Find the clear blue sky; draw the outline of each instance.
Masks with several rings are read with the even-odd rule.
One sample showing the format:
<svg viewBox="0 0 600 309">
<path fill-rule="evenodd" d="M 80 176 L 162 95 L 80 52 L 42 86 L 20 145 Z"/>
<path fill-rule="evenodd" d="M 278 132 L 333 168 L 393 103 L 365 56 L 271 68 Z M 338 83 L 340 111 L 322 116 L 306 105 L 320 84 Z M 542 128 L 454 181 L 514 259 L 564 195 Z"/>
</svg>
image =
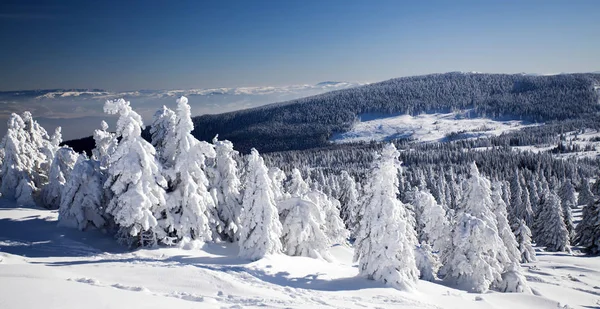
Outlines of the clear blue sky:
<svg viewBox="0 0 600 309">
<path fill-rule="evenodd" d="M 600 2 L 579 0 L 501 1 L 336 1 L 47 1 L 4 1 L 0 5 L 0 90 L 55 88 L 98 88 L 117 90 L 277 85 L 318 82 L 328 80 L 361 81 L 377 81 L 395 77 L 448 71 L 523 72 L 550 73 L 596 71 L 600 69 Z"/>
</svg>

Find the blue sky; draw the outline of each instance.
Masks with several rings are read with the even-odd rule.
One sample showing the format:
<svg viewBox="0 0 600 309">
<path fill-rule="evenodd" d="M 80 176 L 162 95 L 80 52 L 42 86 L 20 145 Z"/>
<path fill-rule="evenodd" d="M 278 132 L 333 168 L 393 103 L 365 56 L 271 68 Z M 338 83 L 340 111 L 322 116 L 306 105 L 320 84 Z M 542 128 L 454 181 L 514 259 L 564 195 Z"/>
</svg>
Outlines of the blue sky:
<svg viewBox="0 0 600 309">
<path fill-rule="evenodd" d="M 0 2 L 0 90 L 63 88 L 100 88 L 117 91 L 139 89 L 198 88 L 298 84 L 334 80 L 370 82 L 396 77 L 449 71 L 516 72 L 550 73 L 600 71 L 600 4 L 596 1 L 358 1 L 22 1 L 5 1 Z"/>
</svg>

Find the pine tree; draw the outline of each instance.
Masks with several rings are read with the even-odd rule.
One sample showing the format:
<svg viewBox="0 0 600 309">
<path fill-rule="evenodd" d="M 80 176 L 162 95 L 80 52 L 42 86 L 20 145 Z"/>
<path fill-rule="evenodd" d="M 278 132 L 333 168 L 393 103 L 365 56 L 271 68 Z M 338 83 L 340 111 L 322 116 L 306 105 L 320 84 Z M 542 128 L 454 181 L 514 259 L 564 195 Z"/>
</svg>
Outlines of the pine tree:
<svg viewBox="0 0 600 309">
<path fill-rule="evenodd" d="M 112 101 L 107 101 L 104 107 L 105 112 L 109 114 L 119 114 L 117 125 L 117 135 L 121 140 L 115 152 L 110 159 L 107 172 L 108 178 L 103 186 L 114 194 L 108 203 L 106 212 L 114 217 L 115 222 L 119 229 L 118 235 L 119 241 L 129 245 L 150 246 L 156 244 L 156 232 L 157 220 L 153 212 L 159 207 L 165 204 L 165 194 L 164 187 L 166 183 L 162 177 L 160 167 L 155 157 L 155 151 L 152 145 L 141 138 L 142 122 L 141 116 L 131 109 L 130 102 L 120 99 Z"/>
<path fill-rule="evenodd" d="M 241 217 L 239 245 L 240 249 L 239 253 L 240 257 L 256 260 L 260 259 L 266 255 L 279 253 L 283 250 L 280 238 L 282 234 L 282 227 L 278 217 L 278 213 L 274 199 L 270 180 L 268 176 L 268 170 L 256 149 L 252 149 L 251 153 L 248 157 L 248 174 L 246 178 L 245 188 L 243 202 L 243 209 Z"/>
<path fill-rule="evenodd" d="M 61 195 L 64 190 L 65 185 L 74 167 L 78 157 L 77 153 L 70 148 L 65 147 L 57 149 L 52 164 L 50 168 L 49 181 L 41 190 L 41 202 L 46 208 L 53 209 L 58 209 L 61 201 Z"/>
<path fill-rule="evenodd" d="M 409 221 L 409 216 L 405 207 L 397 198 L 398 192 L 398 170 L 400 166 L 398 159 L 399 153 L 393 144 L 386 144 L 383 149 L 380 157 L 374 164 L 370 172 L 369 182 L 366 202 L 364 211 L 355 243 L 355 253 L 354 260 L 359 262 L 359 273 L 363 276 L 373 280 L 380 281 L 400 289 L 413 289 L 419 276 L 415 258 L 415 247 L 417 243 L 415 232 Z"/>
<path fill-rule="evenodd" d="M 584 179 L 581 184 L 581 187 L 579 192 L 578 201 L 578 205 L 587 205 L 591 203 L 594 203 L 595 199 L 593 194 L 592 193 L 590 187 L 588 179 Z"/>
<path fill-rule="evenodd" d="M 177 115 L 173 130 L 173 134 L 167 142 L 164 151 L 172 160 L 171 166 L 166 173 L 169 179 L 170 192 L 168 194 L 167 203 L 156 210 L 159 225 L 165 234 L 159 237 L 169 243 L 176 241 L 186 244 L 193 240 L 204 242 L 219 238 L 219 234 L 223 231 L 223 224 L 216 214 L 215 202 L 208 190 L 209 183 L 206 174 L 206 168 L 205 164 L 207 151 L 215 151 L 210 147 L 205 147 L 190 134 L 194 128 L 191 118 L 191 113 L 187 98 L 183 96 L 177 100 Z"/>
<path fill-rule="evenodd" d="M 271 179 L 272 187 L 274 195 L 274 198 L 277 203 L 288 198 L 287 194 L 284 188 L 284 182 L 286 178 L 285 174 L 282 170 L 277 167 L 270 167 L 269 170 L 269 178 Z"/>
<path fill-rule="evenodd" d="M 165 152 L 170 139 L 174 137 L 175 133 L 174 132 L 177 119 L 176 113 L 172 110 L 163 105 L 163 107 L 155 112 L 152 123 L 150 127 L 151 143 L 156 150 L 160 163 L 169 167 L 173 164 L 173 157 L 168 157 L 174 153 Z"/>
<path fill-rule="evenodd" d="M 359 199 L 355 181 L 346 171 L 342 171 L 341 175 L 340 192 L 341 216 L 344 221 L 346 226 L 349 230 L 353 239 L 356 235 L 355 231 L 358 224 L 359 219 L 359 204 L 358 199 Z"/>
<path fill-rule="evenodd" d="M 430 244 L 433 250 L 439 252 L 444 252 L 450 243 L 450 226 L 444 208 L 435 201 L 433 195 L 426 191 L 419 191 L 418 188 L 414 195 L 413 202 L 416 214 L 416 229 L 420 243 L 426 243 Z"/>
<path fill-rule="evenodd" d="M 329 241 L 321 228 L 325 224 L 325 220 L 319 206 L 304 197 L 292 197 L 285 200 L 280 203 L 280 211 L 286 214 L 280 218 L 282 223 L 283 230 L 281 239 L 283 247 L 283 251 L 287 254 L 293 256 L 304 256 L 314 258 L 320 258 L 331 261 L 333 257 L 327 252 Z"/>
<path fill-rule="evenodd" d="M 93 136 L 95 143 L 95 147 L 92 151 L 92 159 L 99 161 L 102 168 L 107 168 L 110 161 L 110 157 L 116 150 L 118 143 L 117 139 L 114 133 L 108 132 L 108 125 L 105 121 L 101 121 L 101 130 L 95 130 Z"/>
<path fill-rule="evenodd" d="M 91 226 L 97 228 L 103 228 L 110 222 L 107 218 L 105 211 L 105 198 L 103 186 L 106 180 L 106 176 L 100 162 L 87 159 L 84 155 L 80 155 L 77 160 L 70 177 L 64 185 L 64 189 L 61 195 L 59 213 L 59 225 L 84 230 Z"/>
<path fill-rule="evenodd" d="M 588 254 L 595 255 L 600 254 L 600 202 L 598 202 L 588 204 L 583 208 L 582 219 L 576 228 L 576 232 L 575 243 L 585 248 L 585 250 Z"/>
<path fill-rule="evenodd" d="M 537 260 L 536 257 L 535 251 L 532 244 L 532 235 L 530 229 L 522 218 L 517 224 L 513 224 L 513 232 L 515 235 L 516 240 L 518 244 L 518 248 L 520 253 L 520 263 L 529 263 Z"/>
<path fill-rule="evenodd" d="M 219 220 L 224 223 L 223 230 L 221 235 L 222 239 L 233 242 L 237 241 L 239 237 L 238 235 L 239 231 L 241 208 L 241 183 L 237 163 L 234 157 L 239 154 L 234 150 L 232 142 L 225 140 L 220 142 L 216 136 L 213 140 L 215 147 L 216 157 L 211 180 L 211 190 L 215 198 Z"/>
<path fill-rule="evenodd" d="M 349 235 L 340 216 L 340 202 L 317 190 L 314 190 L 304 195 L 307 199 L 316 204 L 322 213 L 323 218 L 325 218 L 325 224 L 320 227 L 329 241 L 328 245 L 345 244 Z"/>
<path fill-rule="evenodd" d="M 569 233 L 566 227 L 560 200 L 556 193 L 552 191 L 545 191 L 543 199 L 543 204 L 539 206 L 541 209 L 536 218 L 534 235 L 537 245 L 546 247 L 546 251 L 563 251 L 570 252 L 569 243 Z"/>
<path fill-rule="evenodd" d="M 445 259 L 444 272 L 447 280 L 453 281 L 470 290 L 481 293 L 487 291 L 494 284 L 502 281 L 503 265 L 499 262 L 508 260 L 506 249 L 498 233 L 496 219 L 492 209 L 494 208 L 489 181 L 480 175 L 476 165 L 472 162 L 470 175 L 465 184 L 465 192 L 457 213 L 457 218 L 452 235 L 452 248 Z"/>
<path fill-rule="evenodd" d="M 310 191 L 310 187 L 304 180 L 300 172 L 296 167 L 292 171 L 291 177 L 286 186 L 286 191 L 293 197 L 298 197 L 302 196 Z"/>
<path fill-rule="evenodd" d="M 491 196 L 494 207 L 493 211 L 496 218 L 498 231 L 500 237 L 506 249 L 507 255 L 509 259 L 508 261 L 501 261 L 505 267 L 513 263 L 519 263 L 521 259 L 521 255 L 519 251 L 518 244 L 512 231 L 509 222 L 508 222 L 506 205 L 501 197 L 502 190 L 500 183 L 494 183 L 492 187 L 492 192 Z"/>
</svg>

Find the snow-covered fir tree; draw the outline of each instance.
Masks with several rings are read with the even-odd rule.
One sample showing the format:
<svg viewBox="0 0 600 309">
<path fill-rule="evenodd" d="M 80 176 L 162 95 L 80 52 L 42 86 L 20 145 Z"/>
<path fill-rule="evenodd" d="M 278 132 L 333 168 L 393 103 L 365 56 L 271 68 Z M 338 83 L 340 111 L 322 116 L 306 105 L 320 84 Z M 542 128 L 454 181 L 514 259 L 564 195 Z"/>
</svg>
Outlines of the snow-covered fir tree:
<svg viewBox="0 0 600 309">
<path fill-rule="evenodd" d="M 169 179 L 169 192 L 167 196 L 167 203 L 161 205 L 154 211 L 157 215 L 158 223 L 164 235 L 160 235 L 169 243 L 173 241 L 187 243 L 193 240 L 204 242 L 220 238 L 219 234 L 224 231 L 224 227 L 216 212 L 215 201 L 208 190 L 209 183 L 206 173 L 205 163 L 206 159 L 205 152 L 214 150 L 210 147 L 206 147 L 191 135 L 193 128 L 190 108 L 187 98 L 183 96 L 177 100 L 177 115 L 171 138 L 166 142 L 165 153 L 170 153 L 171 165 L 166 172 Z"/>
<path fill-rule="evenodd" d="M 161 109 L 157 110 L 153 116 L 152 122 L 150 127 L 151 143 L 156 150 L 158 159 L 160 163 L 169 167 L 172 165 L 173 158 L 168 157 L 174 153 L 166 151 L 169 140 L 174 137 L 174 133 L 177 116 L 175 112 L 163 105 Z"/>
<path fill-rule="evenodd" d="M 105 208 L 106 201 L 103 187 L 106 180 L 106 174 L 99 161 L 87 159 L 84 155 L 80 155 L 65 185 L 61 195 L 59 213 L 59 225 L 84 230 L 89 227 L 104 228 L 110 221 Z"/>
<path fill-rule="evenodd" d="M 217 211 L 220 221 L 224 223 L 221 233 L 221 239 L 232 242 L 237 241 L 239 231 L 241 208 L 241 182 L 239 176 L 238 166 L 234 156 L 237 156 L 237 151 L 235 151 L 231 142 L 226 140 L 220 142 L 216 137 L 212 140 L 215 147 L 216 157 L 210 180 L 211 186 L 211 192 L 215 198 Z"/>
<path fill-rule="evenodd" d="M 563 211 L 560 199 L 554 191 L 550 190 L 546 190 L 543 195 L 543 202 L 540 206 L 540 210 L 536 217 L 534 234 L 537 245 L 546 247 L 546 251 L 563 251 L 570 252 L 569 232 L 568 232 L 563 215 Z"/>
<path fill-rule="evenodd" d="M 600 254 L 600 202 L 597 201 L 586 205 L 583 209 L 581 222 L 576 226 L 576 236 L 574 242 L 578 245 L 583 247 L 588 254 L 595 255 Z"/>
<path fill-rule="evenodd" d="M 65 190 L 65 185 L 75 165 L 79 156 L 73 149 L 67 147 L 63 147 L 58 149 L 53 156 L 54 158 L 50 170 L 48 182 L 41 190 L 41 202 L 46 208 L 53 209 L 58 209 L 61 201 L 61 195 Z"/>
<path fill-rule="evenodd" d="M 340 205 L 339 201 L 326 195 L 326 194 L 318 190 L 314 190 L 304 195 L 307 199 L 316 204 L 322 213 L 322 215 L 325 219 L 325 224 L 321 226 L 321 228 L 329 241 L 329 245 L 342 244 L 346 244 L 349 233 L 344 224 L 340 216 Z"/>
<path fill-rule="evenodd" d="M 432 247 L 428 243 L 422 242 L 415 248 L 415 253 L 416 265 L 419 271 L 420 279 L 428 281 L 434 281 L 437 277 L 436 275 L 441 265 L 438 258 L 433 252 Z"/>
<path fill-rule="evenodd" d="M 354 260 L 359 262 L 359 272 L 361 276 L 388 284 L 399 289 L 413 289 L 419 276 L 415 258 L 415 248 L 417 241 L 414 229 L 410 224 L 410 219 L 404 204 L 397 199 L 398 191 L 398 172 L 400 165 L 398 159 L 399 153 L 393 144 L 386 144 L 383 149 L 380 156 L 374 164 L 370 172 L 367 196 L 365 207 L 355 242 L 355 251 Z"/>
<path fill-rule="evenodd" d="M 286 185 L 286 192 L 293 197 L 298 197 L 302 196 L 307 193 L 311 190 L 308 184 L 304 180 L 300 171 L 296 168 L 294 168 L 291 173 L 291 176 L 289 180 Z"/>
<path fill-rule="evenodd" d="M 130 102 L 120 99 L 106 102 L 104 108 L 105 112 L 109 114 L 119 114 L 116 133 L 121 140 L 115 151 L 111 156 L 107 172 L 108 178 L 104 186 L 113 193 L 106 210 L 114 219 L 119 229 L 118 236 L 120 241 L 129 245 L 148 246 L 156 244 L 156 232 L 157 220 L 154 213 L 157 208 L 165 204 L 165 190 L 166 182 L 162 176 L 159 164 L 155 157 L 155 148 L 141 137 L 141 132 L 143 127 L 141 116 L 131 109 Z"/>
<path fill-rule="evenodd" d="M 589 181 L 586 179 L 584 179 L 581 184 L 578 197 L 578 205 L 587 205 L 591 203 L 594 203 L 595 199 L 593 194 L 591 191 Z"/>
<path fill-rule="evenodd" d="M 29 134 L 25 130 L 25 123 L 19 115 L 12 113 L 8 121 L 8 130 L 1 143 L 4 151 L 4 156 L 0 172 L 2 176 L 2 182 L 0 186 L 0 193 L 5 197 L 17 200 L 18 204 L 34 205 L 33 195 L 37 188 L 35 182 L 35 166 L 41 161 L 39 152 L 35 145 L 30 142 Z"/>
<path fill-rule="evenodd" d="M 279 205 L 279 211 L 285 214 L 281 219 L 283 230 L 281 239 L 284 253 L 293 256 L 304 256 L 314 258 L 322 258 L 331 262 L 332 258 L 328 251 L 330 241 L 324 233 L 321 227 L 325 225 L 325 219 L 318 205 L 304 197 L 292 197 L 282 201 Z"/>
<path fill-rule="evenodd" d="M 507 266 L 513 263 L 520 263 L 521 256 L 518 245 L 509 223 L 508 218 L 507 206 L 501 196 L 502 192 L 501 183 L 495 182 L 492 186 L 491 198 L 494 206 L 493 211 L 496 218 L 498 233 L 505 247 L 509 261 L 504 261 L 504 265 Z"/>
<path fill-rule="evenodd" d="M 243 206 L 240 225 L 239 248 L 239 256 L 245 258 L 253 260 L 258 260 L 268 254 L 274 254 L 282 252 L 282 245 L 280 239 L 282 232 L 282 228 L 275 203 L 270 179 L 268 175 L 268 170 L 264 163 L 263 159 L 256 149 L 252 149 L 248 159 L 247 173 L 243 201 Z"/>
<path fill-rule="evenodd" d="M 444 209 L 441 205 L 437 203 L 433 196 L 428 191 L 422 191 L 417 189 L 414 194 L 413 200 L 413 204 L 415 208 L 416 218 L 416 228 L 419 241 L 427 243 L 431 246 L 434 251 L 440 252 L 444 252 L 450 243 L 450 226 Z"/>
<path fill-rule="evenodd" d="M 532 244 L 532 236 L 531 231 L 522 218 L 520 221 L 514 224 L 512 229 L 515 236 L 520 254 L 520 263 L 527 263 L 537 261 L 535 251 Z"/>
<path fill-rule="evenodd" d="M 92 151 L 92 159 L 99 161 L 102 168 L 107 168 L 110 160 L 110 156 L 115 152 L 118 142 L 115 134 L 107 131 L 108 129 L 108 125 L 105 121 L 101 121 L 101 129 L 95 130 L 93 136 L 95 143 L 95 147 Z"/>
<path fill-rule="evenodd" d="M 453 281 L 462 286 L 472 291 L 481 293 L 487 291 L 492 285 L 501 281 L 504 268 L 500 261 L 508 260 L 506 249 L 498 233 L 496 217 L 492 211 L 494 207 L 491 195 L 490 182 L 480 175 L 476 164 L 472 163 L 470 169 L 470 177 L 466 180 L 465 189 L 460 206 L 457 212 L 457 217 L 452 236 L 452 248 L 444 259 L 444 266 L 445 280 Z"/>
<path fill-rule="evenodd" d="M 340 178 L 340 193 L 341 215 L 347 227 L 350 232 L 352 238 L 356 237 L 355 236 L 355 231 L 358 224 L 359 219 L 359 197 L 355 180 L 351 177 L 347 171 L 342 171 Z"/>
<path fill-rule="evenodd" d="M 269 177 L 271 180 L 274 197 L 275 201 L 278 203 L 283 200 L 287 199 L 287 194 L 284 188 L 284 182 L 286 178 L 285 174 L 282 170 L 277 167 L 269 167 Z"/>
</svg>

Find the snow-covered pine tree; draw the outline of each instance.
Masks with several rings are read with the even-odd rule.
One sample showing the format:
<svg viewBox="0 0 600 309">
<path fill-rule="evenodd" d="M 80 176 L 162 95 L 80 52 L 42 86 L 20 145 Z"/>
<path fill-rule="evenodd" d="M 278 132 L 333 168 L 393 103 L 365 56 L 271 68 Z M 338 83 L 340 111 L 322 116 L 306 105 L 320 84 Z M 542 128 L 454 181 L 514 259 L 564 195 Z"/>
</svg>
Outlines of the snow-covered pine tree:
<svg viewBox="0 0 600 309">
<path fill-rule="evenodd" d="M 577 204 L 580 205 L 587 205 L 593 203 L 594 203 L 595 199 L 594 196 L 591 191 L 589 182 L 587 179 L 583 179 L 579 192 L 578 200 Z"/>
<path fill-rule="evenodd" d="M 344 221 L 346 226 L 350 232 L 352 238 L 354 238 L 356 229 L 359 219 L 359 210 L 358 193 L 355 180 L 351 177 L 347 171 L 342 171 L 340 178 L 340 193 L 341 215 Z"/>
<path fill-rule="evenodd" d="M 415 253 L 416 265 L 419 271 L 420 279 L 428 281 L 434 281 L 441 265 L 437 256 L 433 254 L 433 250 L 428 243 L 422 242 L 415 249 Z"/>
<path fill-rule="evenodd" d="M 269 176 L 271 180 L 274 196 L 275 201 L 277 203 L 288 198 L 287 194 L 284 188 L 284 182 L 286 178 L 285 174 L 282 170 L 277 167 L 270 167 L 269 170 Z"/>
<path fill-rule="evenodd" d="M 95 147 L 92 151 L 92 159 L 100 162 L 100 166 L 105 169 L 108 168 L 108 164 L 110 160 L 110 156 L 114 153 L 118 144 L 117 138 L 114 133 L 108 132 L 108 125 L 105 121 L 101 121 L 101 129 L 95 130 L 93 136 L 95 143 Z"/>
<path fill-rule="evenodd" d="M 322 215 L 325 220 L 325 224 L 320 227 L 329 241 L 329 245 L 342 244 L 346 244 L 349 233 L 344 224 L 340 216 L 340 205 L 339 201 L 326 195 L 326 194 L 318 190 L 314 190 L 304 195 L 307 199 L 316 204 L 322 213 Z"/>
<path fill-rule="evenodd" d="M 521 255 L 519 251 L 518 244 L 513 233 L 508 220 L 508 214 L 506 205 L 501 197 L 502 191 L 501 185 L 499 182 L 495 182 L 492 186 L 492 192 L 491 196 L 494 207 L 493 211 L 496 218 L 498 233 L 505 247 L 509 261 L 501 261 L 505 267 L 513 263 L 519 263 Z"/>
<path fill-rule="evenodd" d="M 569 233 L 565 224 L 560 199 L 554 191 L 550 190 L 546 190 L 544 193 L 543 202 L 540 206 L 540 210 L 536 218 L 535 225 L 535 234 L 534 234 L 537 245 L 546 247 L 546 250 L 555 252 L 558 251 L 570 252 Z"/>
<path fill-rule="evenodd" d="M 575 208 L 578 204 L 577 198 L 575 193 L 575 189 L 573 185 L 570 180 L 566 180 L 560 188 L 558 193 L 561 200 L 561 202 L 563 206 L 567 206 L 570 208 Z"/>
<path fill-rule="evenodd" d="M 104 184 L 106 180 L 106 174 L 99 161 L 87 159 L 84 155 L 80 155 L 78 158 L 71 174 L 64 186 L 64 189 L 61 195 L 59 213 L 59 225 L 84 230 L 91 226 L 98 228 L 104 228 L 109 222 L 109 228 L 112 223 L 105 211 L 105 203 Z"/>
<path fill-rule="evenodd" d="M 47 156 L 53 153 L 53 147 L 46 130 L 35 121 L 29 111 L 25 111 L 22 115 L 22 120 L 24 125 L 23 128 L 26 133 L 26 138 L 27 142 L 33 150 L 31 159 L 33 160 L 33 169 L 29 172 L 36 188 L 41 188 L 47 181 L 51 159 Z"/>
<path fill-rule="evenodd" d="M 105 112 L 109 114 L 119 114 L 116 135 L 122 139 L 110 159 L 107 172 L 108 178 L 103 186 L 114 194 L 108 203 L 106 212 L 113 216 L 115 222 L 119 229 L 118 234 L 119 241 L 130 246 L 153 246 L 156 242 L 156 232 L 157 220 L 153 213 L 159 207 L 165 204 L 165 190 L 166 182 L 162 176 L 159 164 L 155 156 L 155 148 L 141 137 L 142 125 L 141 116 L 131 109 L 130 102 L 120 99 L 106 102 L 104 108 Z"/>
<path fill-rule="evenodd" d="M 266 255 L 280 253 L 282 249 L 280 238 L 282 234 L 282 227 L 278 217 L 278 212 L 274 200 L 270 178 L 268 176 L 268 170 L 256 149 L 252 149 L 248 159 L 248 163 L 240 228 L 239 249 L 240 247 L 239 256 L 245 258 L 256 260 L 260 259 Z"/>
<path fill-rule="evenodd" d="M 506 249 L 498 233 L 497 226 L 497 221 L 492 211 L 494 207 L 491 195 L 490 182 L 480 175 L 476 165 L 472 163 L 470 169 L 470 177 L 466 180 L 465 189 L 460 206 L 457 212 L 457 218 L 452 237 L 452 248 L 444 259 L 444 272 L 446 276 L 445 280 L 453 281 L 467 289 L 481 293 L 487 291 L 495 283 L 501 282 L 501 275 L 505 267 L 499 262 L 508 260 Z"/>
<path fill-rule="evenodd" d="M 441 253 L 445 251 L 450 243 L 450 226 L 444 209 L 441 205 L 437 203 L 433 196 L 427 191 L 422 191 L 415 187 L 416 191 L 414 194 L 413 203 L 415 208 L 416 218 L 416 227 L 418 238 L 421 244 L 426 243 L 430 244 L 433 250 Z"/>
<path fill-rule="evenodd" d="M 305 256 L 313 258 L 321 258 L 331 262 L 332 258 L 328 251 L 330 241 L 323 232 L 321 227 L 325 225 L 325 221 L 323 214 L 318 205 L 303 197 L 291 197 L 279 203 L 279 211 L 285 214 L 281 219 L 283 230 L 281 239 L 284 253 L 293 256 Z"/>
<path fill-rule="evenodd" d="M 300 171 L 295 167 L 292 171 L 290 179 L 286 185 L 286 189 L 287 193 L 294 197 L 300 197 L 309 192 L 310 188 L 308 184 L 303 179 Z"/>
<path fill-rule="evenodd" d="M 163 105 L 163 107 L 155 112 L 150 129 L 151 139 L 151 143 L 155 148 L 157 153 L 157 157 L 160 163 L 169 167 L 173 164 L 173 158 L 168 156 L 174 153 L 165 152 L 169 140 L 174 137 L 174 129 L 177 117 L 175 112 Z"/>
<path fill-rule="evenodd" d="M 587 204 L 583 209 L 582 218 L 581 222 L 576 226 L 576 236 L 574 242 L 578 245 L 582 246 L 588 254 L 595 255 L 600 254 L 600 202 L 596 201 L 596 202 Z"/>
<path fill-rule="evenodd" d="M 239 178 L 238 166 L 234 156 L 237 156 L 237 151 L 234 150 L 232 142 L 225 140 L 220 142 L 216 137 L 212 140 L 215 147 L 216 156 L 211 179 L 211 192 L 216 198 L 216 204 L 218 216 L 220 220 L 224 225 L 221 234 L 223 240 L 234 242 L 238 240 L 241 209 L 241 182 Z"/>
<path fill-rule="evenodd" d="M 2 147 L 4 151 L 4 156 L 0 172 L 2 176 L 2 182 L 0 186 L 0 192 L 2 196 L 17 200 L 18 204 L 30 205 L 34 205 L 33 194 L 37 189 L 35 182 L 33 180 L 35 177 L 34 172 L 35 166 L 39 161 L 39 152 L 35 145 L 31 142 L 28 134 L 25 130 L 25 123 L 19 115 L 12 113 L 7 124 L 8 130 L 2 141 Z"/>
<path fill-rule="evenodd" d="M 48 182 L 41 190 L 41 202 L 47 209 L 58 209 L 61 201 L 61 195 L 65 190 L 65 185 L 75 165 L 79 156 L 73 149 L 66 147 L 62 147 L 57 150 L 53 156 L 54 158 L 50 170 Z"/>
<path fill-rule="evenodd" d="M 168 154 L 172 162 L 166 173 L 169 179 L 169 191 L 166 204 L 162 204 L 156 211 L 159 226 L 165 235 L 158 235 L 169 244 L 176 241 L 184 245 L 191 241 L 205 242 L 220 238 L 219 234 L 224 231 L 223 224 L 216 213 L 215 201 L 208 190 L 209 182 L 206 175 L 205 156 L 206 151 L 214 151 L 213 147 L 207 147 L 193 137 L 191 133 L 194 128 L 191 118 L 191 111 L 186 97 L 183 96 L 177 100 L 177 115 L 172 135 L 167 142 L 163 152 Z"/>
<path fill-rule="evenodd" d="M 536 258 L 535 251 L 533 248 L 531 231 L 522 218 L 518 223 L 514 224 L 512 229 L 515 236 L 520 254 L 520 263 L 527 263 L 532 262 L 537 260 Z"/>
<path fill-rule="evenodd" d="M 359 262 L 359 272 L 361 276 L 388 284 L 399 289 L 413 289 L 419 276 L 415 258 L 415 248 L 417 241 L 414 229 L 410 224 L 409 214 L 402 202 L 397 199 L 398 191 L 398 170 L 401 164 L 398 160 L 399 153 L 391 143 L 384 146 L 380 156 L 374 164 L 370 172 L 367 196 L 364 211 L 360 223 L 355 244 L 355 251 L 354 260 Z"/>
</svg>

